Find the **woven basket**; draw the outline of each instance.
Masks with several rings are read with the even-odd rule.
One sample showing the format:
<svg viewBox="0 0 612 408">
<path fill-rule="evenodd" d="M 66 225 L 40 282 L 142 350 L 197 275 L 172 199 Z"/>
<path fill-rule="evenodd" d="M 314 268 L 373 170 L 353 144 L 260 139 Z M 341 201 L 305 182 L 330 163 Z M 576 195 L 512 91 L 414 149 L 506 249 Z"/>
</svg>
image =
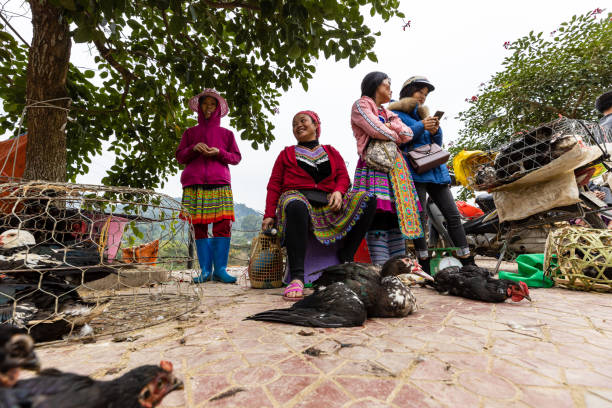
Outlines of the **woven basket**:
<svg viewBox="0 0 612 408">
<path fill-rule="evenodd" d="M 271 288 L 280 288 L 283 284 L 282 279 L 285 271 L 283 251 L 281 246 L 279 237 L 275 236 L 274 237 L 260 234 L 253 240 L 249 258 L 248 273 L 252 288 L 266 289 Z"/>
<path fill-rule="evenodd" d="M 612 291 L 612 230 L 591 229 L 576 227 L 567 227 L 551 232 L 547 238 L 544 261 L 544 274 L 553 279 L 556 285 L 571 289 L 590 291 L 601 291 L 608 292 Z"/>
</svg>

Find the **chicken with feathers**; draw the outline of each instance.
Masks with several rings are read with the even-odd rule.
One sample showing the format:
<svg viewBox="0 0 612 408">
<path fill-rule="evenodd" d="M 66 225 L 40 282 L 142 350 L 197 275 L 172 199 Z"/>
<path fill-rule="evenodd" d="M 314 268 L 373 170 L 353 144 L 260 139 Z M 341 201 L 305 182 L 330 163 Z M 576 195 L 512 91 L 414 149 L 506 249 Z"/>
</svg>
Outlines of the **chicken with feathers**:
<svg viewBox="0 0 612 408">
<path fill-rule="evenodd" d="M 527 285 L 523 282 L 515 282 L 510 280 L 493 278 L 490 274 L 488 270 L 472 265 L 467 265 L 462 267 L 452 266 L 439 271 L 434 277 L 434 282 L 428 281 L 427 283 L 435 288 L 439 293 L 452 295 L 487 302 L 503 302 L 509 298 L 515 302 L 518 302 L 524 299 L 531 301 Z"/>
<path fill-rule="evenodd" d="M 8 390 L 14 403 L 5 407 L 57 408 L 113 408 L 117 407 L 126 408 L 152 408 L 158 406 L 166 395 L 175 390 L 182 389 L 183 385 L 181 381 L 174 376 L 172 364 L 167 361 L 162 361 L 159 366 L 151 365 L 146 365 L 135 368 L 114 380 L 106 381 L 99 381 L 86 376 L 70 373 L 65 373 L 55 369 L 42 370 L 37 377 L 18 381 L 12 389 Z"/>
<path fill-rule="evenodd" d="M 297 302 L 289 308 L 271 310 L 248 316 L 246 320 L 270 321 L 312 327 L 349 327 L 362 325 L 367 317 L 403 317 L 412 313 L 416 308 L 416 300 L 409 287 L 404 285 L 396 276 L 408 273 L 423 273 L 408 257 L 398 256 L 387 261 L 380 270 L 377 266 L 352 262 L 336 265 L 323 269 L 321 277 L 314 283 L 314 293 Z"/>
<path fill-rule="evenodd" d="M 0 327 L 0 388 L 10 388 L 17 382 L 19 375 L 20 369 L 33 370 L 37 370 L 40 368 L 39 361 L 34 350 L 34 341 L 24 330 L 7 324 L 2 324 Z"/>
<path fill-rule="evenodd" d="M 40 290 L 38 283 L 24 283 L 10 277 L 0 278 L 0 323 L 8 322 L 20 328 L 29 328 L 30 335 L 38 342 L 58 340 L 71 331 L 72 325 L 78 326 L 82 325 L 81 318 L 88 319 L 96 308 L 96 304 L 89 303 L 83 300 L 76 290 L 76 286 L 61 282 L 46 281 L 40 282 Z"/>
<path fill-rule="evenodd" d="M 114 269 L 104 264 L 106 260 L 100 254 L 97 248 L 83 247 L 41 243 L 37 244 L 33 234 L 28 231 L 12 229 L 3 232 L 0 236 L 0 270 L 6 271 L 15 270 L 15 275 L 25 279 L 38 281 L 41 272 L 43 275 L 43 280 L 50 276 L 60 277 L 66 281 L 75 284 L 80 284 L 103 278 L 108 275 L 115 272 Z M 27 272 L 34 269 L 38 272 Z"/>
</svg>

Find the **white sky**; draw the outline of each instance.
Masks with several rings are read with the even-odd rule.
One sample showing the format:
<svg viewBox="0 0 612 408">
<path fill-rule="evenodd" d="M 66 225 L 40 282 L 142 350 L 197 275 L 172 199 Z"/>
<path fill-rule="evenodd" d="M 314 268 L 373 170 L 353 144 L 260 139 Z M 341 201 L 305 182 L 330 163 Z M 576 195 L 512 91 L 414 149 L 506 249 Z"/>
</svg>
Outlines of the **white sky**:
<svg viewBox="0 0 612 408">
<path fill-rule="evenodd" d="M 260 211 L 264 209 L 267 182 L 275 159 L 284 146 L 295 144 L 291 128 L 292 117 L 298 110 L 311 109 L 318 113 L 322 122 L 321 144 L 330 144 L 338 149 L 348 164 L 349 173 L 352 177 L 357 160 L 356 145 L 350 126 L 350 107 L 360 95 L 360 83 L 364 75 L 373 70 L 385 71 L 391 78 L 394 97 L 398 97 L 402 81 L 413 75 L 426 75 L 436 87 L 426 103 L 432 111 L 441 110 L 446 112 L 442 125 L 446 143 L 456 138 L 461 123 L 453 118 L 469 106 L 464 100 L 477 93 L 479 84 L 486 81 L 501 68 L 501 62 L 508 52 L 503 46 L 504 41 L 513 41 L 531 31 L 549 33 L 573 15 L 604 7 L 601 1 L 583 0 L 579 2 L 562 0 L 550 1 L 518 0 L 510 2 L 466 0 L 462 2 L 433 0 L 421 2 L 402 1 L 401 9 L 411 21 L 411 27 L 403 31 L 401 19 L 395 19 L 383 24 L 380 19 L 365 19 L 373 31 L 382 31 L 374 48 L 379 60 L 377 64 L 367 61 L 350 70 L 348 61 L 318 60 L 316 71 L 306 93 L 298 83 L 281 97 L 279 114 L 270 117 L 275 126 L 274 135 L 276 139 L 269 151 L 251 149 L 249 141 L 240 140 L 240 134 L 233 129 L 243 158 L 239 166 L 231 166 L 232 186 L 235 201 Z M 98 184 L 115 159 L 109 152 L 93 158 L 89 174 L 78 177 L 77 182 Z M 93 60 L 87 48 L 80 44 L 74 47 L 71 60 L 75 65 L 93 67 Z M 178 173 L 170 178 L 162 192 L 174 197 L 180 197 L 182 191 Z M 29 21 L 22 19 L 13 19 L 28 42 L 32 36 Z M 229 119 L 222 119 L 222 126 L 229 127 Z"/>
</svg>

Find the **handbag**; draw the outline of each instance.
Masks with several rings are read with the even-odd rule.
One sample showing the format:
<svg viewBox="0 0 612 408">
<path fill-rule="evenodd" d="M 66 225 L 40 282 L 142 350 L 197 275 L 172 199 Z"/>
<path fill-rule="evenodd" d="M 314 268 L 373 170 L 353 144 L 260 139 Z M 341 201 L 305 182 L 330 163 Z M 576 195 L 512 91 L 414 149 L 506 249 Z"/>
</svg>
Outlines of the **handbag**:
<svg viewBox="0 0 612 408">
<path fill-rule="evenodd" d="M 298 190 L 302 193 L 312 206 L 316 207 L 327 206 L 329 201 L 327 197 L 328 193 L 318 190 Z"/>
<path fill-rule="evenodd" d="M 365 160 L 368 167 L 388 174 L 395 165 L 397 150 L 397 146 L 394 141 L 388 140 L 370 139 L 365 154 Z"/>
<path fill-rule="evenodd" d="M 438 166 L 447 162 L 450 156 L 449 152 L 443 149 L 438 145 L 434 143 L 417 147 L 407 153 L 410 163 L 417 174 L 422 174 Z"/>
</svg>

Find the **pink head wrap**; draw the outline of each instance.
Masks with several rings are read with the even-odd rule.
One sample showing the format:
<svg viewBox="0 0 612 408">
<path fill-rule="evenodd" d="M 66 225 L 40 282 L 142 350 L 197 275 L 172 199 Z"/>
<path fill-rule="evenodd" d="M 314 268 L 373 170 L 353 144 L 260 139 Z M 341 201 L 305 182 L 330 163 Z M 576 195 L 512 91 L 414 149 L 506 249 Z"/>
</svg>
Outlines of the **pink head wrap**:
<svg viewBox="0 0 612 408">
<path fill-rule="evenodd" d="M 306 110 L 296 113 L 296 117 L 299 114 L 303 114 L 308 115 L 312 119 L 314 123 L 318 125 L 316 130 L 316 134 L 317 140 L 320 136 L 321 130 L 321 122 L 319 117 L 316 112 L 309 110 Z"/>
</svg>

